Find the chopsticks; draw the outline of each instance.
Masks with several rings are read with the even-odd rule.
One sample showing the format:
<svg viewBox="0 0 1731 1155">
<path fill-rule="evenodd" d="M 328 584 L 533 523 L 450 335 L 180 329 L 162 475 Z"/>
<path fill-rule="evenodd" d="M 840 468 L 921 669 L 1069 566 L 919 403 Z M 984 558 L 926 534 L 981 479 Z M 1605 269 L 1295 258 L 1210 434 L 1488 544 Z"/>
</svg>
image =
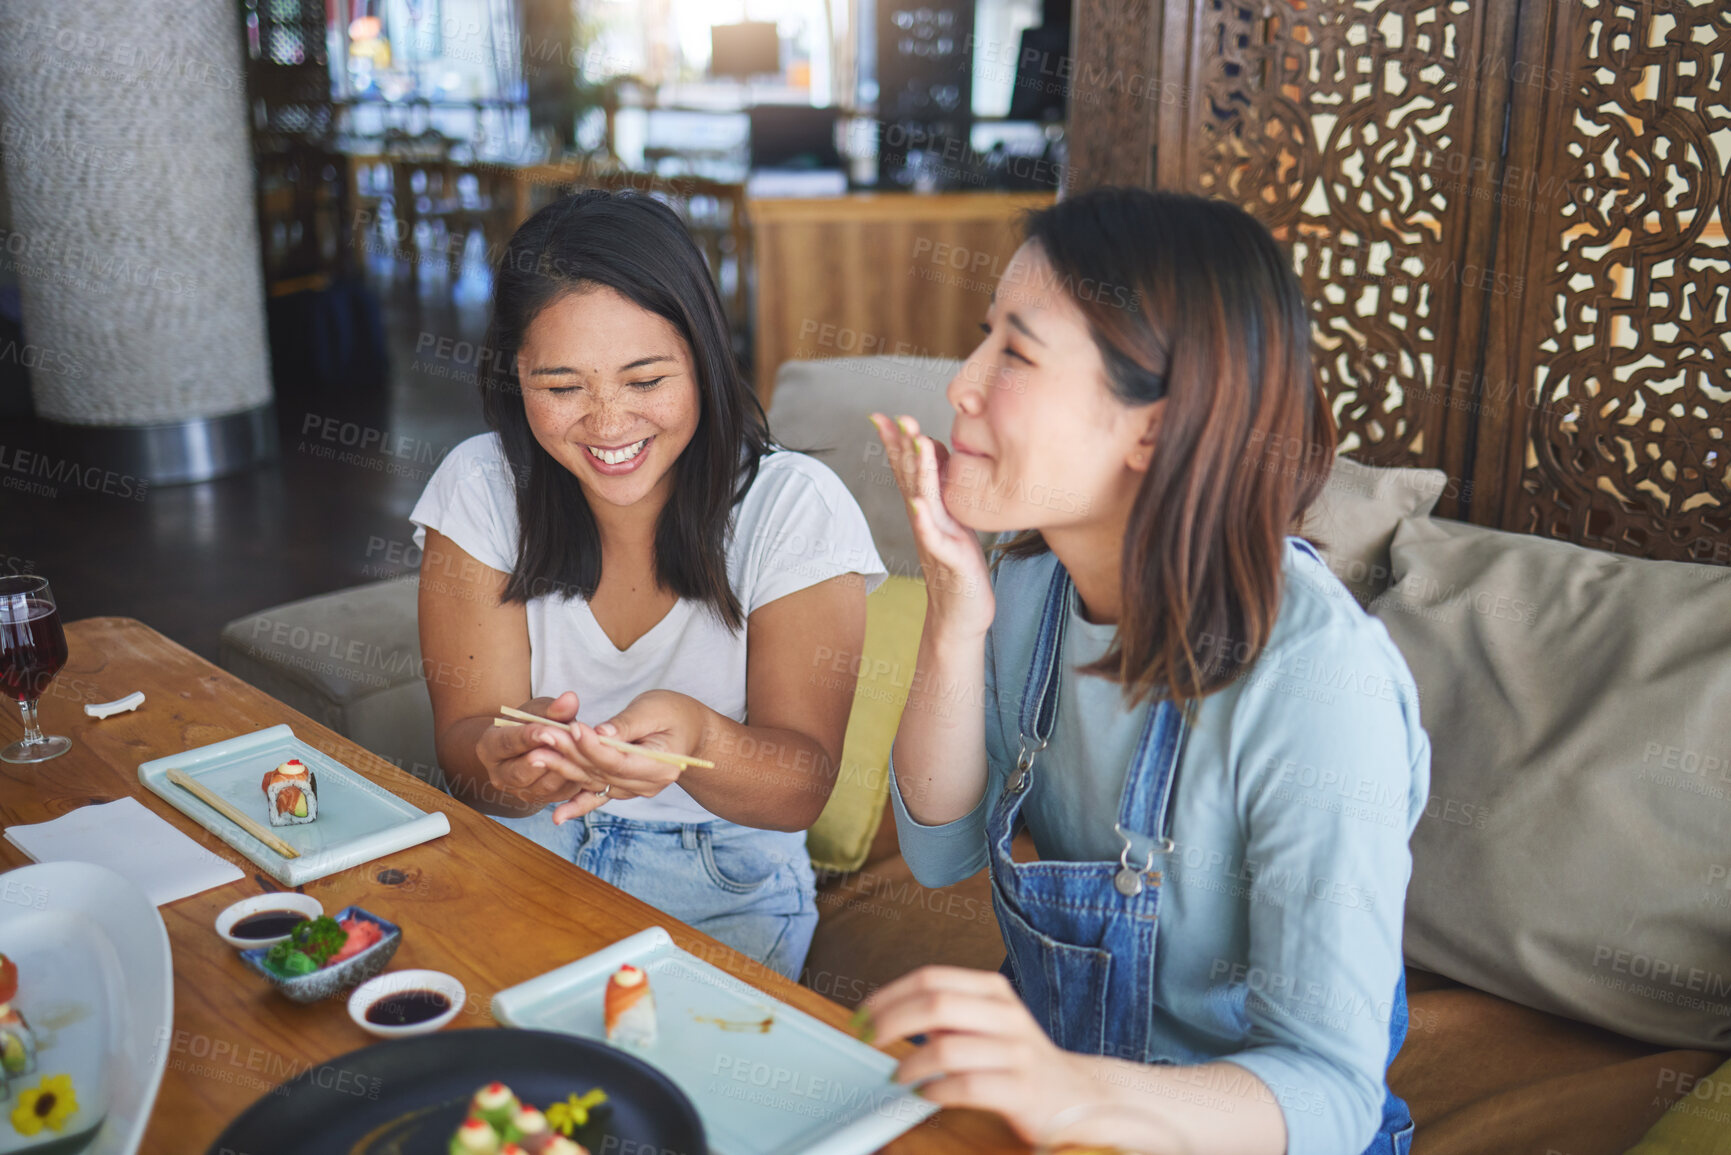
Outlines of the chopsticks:
<svg viewBox="0 0 1731 1155">
<path fill-rule="evenodd" d="M 597 740 L 616 749 L 684 768 L 692 766 L 713 769 L 714 763 L 707 760 L 653 749 L 608 736 L 595 734 Z M 564 727 L 574 734 L 578 732 L 573 724 L 562 722 L 504 705 L 500 705 L 499 712 L 507 717 L 493 719 L 494 726 L 512 726 L 535 722 Z"/>
<path fill-rule="evenodd" d="M 177 768 L 171 768 L 166 771 L 168 781 L 188 791 L 283 857 L 290 859 L 299 858 L 299 852 L 291 845 L 274 834 L 224 799 L 212 792 Z"/>
</svg>

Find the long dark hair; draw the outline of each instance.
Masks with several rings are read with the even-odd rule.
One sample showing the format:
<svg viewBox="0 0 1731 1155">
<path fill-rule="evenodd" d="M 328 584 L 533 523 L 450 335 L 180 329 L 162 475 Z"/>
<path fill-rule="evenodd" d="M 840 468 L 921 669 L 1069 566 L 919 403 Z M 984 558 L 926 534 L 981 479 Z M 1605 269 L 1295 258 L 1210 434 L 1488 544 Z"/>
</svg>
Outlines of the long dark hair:
<svg viewBox="0 0 1731 1155">
<path fill-rule="evenodd" d="M 1121 558 L 1122 608 L 1114 646 L 1085 672 L 1118 680 L 1131 704 L 1165 693 L 1178 703 L 1191 703 L 1227 685 L 1251 666 L 1267 644 L 1282 597 L 1283 545 L 1325 483 L 1337 440 L 1333 418 L 1313 369 L 1309 320 L 1301 289 L 1289 262 L 1265 227 L 1236 206 L 1195 196 L 1130 188 L 1100 188 L 1056 203 L 1026 218 L 1025 238 L 1036 245 L 1088 320 L 1115 397 L 1131 407 L 1166 399 L 1149 469 L 1134 500 Z M 1037 530 L 1006 541 L 1004 556 L 1032 556 L 1048 549 Z"/>
<path fill-rule="evenodd" d="M 654 541 L 656 580 L 671 593 L 707 604 L 731 630 L 743 628 L 744 612 L 726 577 L 725 551 L 732 510 L 753 483 L 760 459 L 774 448 L 761 403 L 737 367 L 718 295 L 702 256 L 674 211 L 646 194 L 589 190 L 561 198 L 532 215 L 510 239 L 496 267 L 492 312 L 478 374 L 486 422 L 500 437 L 515 485 L 520 533 L 518 555 L 503 596 L 517 603 L 548 594 L 593 598 L 601 576 L 600 532 L 578 479 L 536 442 L 523 407 L 517 360 L 525 332 L 542 309 L 562 295 L 602 285 L 671 322 L 690 348 L 698 382 L 700 413 L 696 432 L 674 465 L 673 493 L 658 519 Z"/>
</svg>

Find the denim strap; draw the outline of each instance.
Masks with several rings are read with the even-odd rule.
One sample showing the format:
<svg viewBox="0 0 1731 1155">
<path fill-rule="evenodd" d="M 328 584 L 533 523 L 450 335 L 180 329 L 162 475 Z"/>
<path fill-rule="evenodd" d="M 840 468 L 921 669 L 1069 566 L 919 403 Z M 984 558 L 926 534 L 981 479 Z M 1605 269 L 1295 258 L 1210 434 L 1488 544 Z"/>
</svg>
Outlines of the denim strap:
<svg viewBox="0 0 1731 1155">
<path fill-rule="evenodd" d="M 1117 822 L 1118 834 L 1127 845 L 1125 851 L 1151 863 L 1153 854 L 1170 852 L 1171 842 L 1165 832 L 1167 812 L 1186 725 L 1185 713 L 1163 698 L 1149 708 L 1122 790 Z M 1019 714 L 1021 750 L 1015 774 L 1022 780 L 1012 786 L 1025 789 L 1034 753 L 1046 747 L 1056 720 L 1061 679 L 1059 670 L 1072 585 L 1067 572 L 1061 564 L 1055 564 L 1037 635 Z"/>
</svg>

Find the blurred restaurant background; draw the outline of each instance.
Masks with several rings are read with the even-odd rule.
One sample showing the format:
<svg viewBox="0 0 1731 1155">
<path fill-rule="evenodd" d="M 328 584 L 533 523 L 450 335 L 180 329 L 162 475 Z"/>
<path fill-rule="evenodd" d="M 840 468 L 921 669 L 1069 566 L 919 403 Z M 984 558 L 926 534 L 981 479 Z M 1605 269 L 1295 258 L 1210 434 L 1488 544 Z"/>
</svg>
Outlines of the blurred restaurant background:
<svg viewBox="0 0 1731 1155">
<path fill-rule="evenodd" d="M 50 574 L 68 620 L 106 613 L 139 617 L 206 657 L 216 657 L 221 624 L 263 606 L 415 571 L 406 513 L 447 449 L 484 428 L 473 382 L 490 294 L 490 264 L 517 225 L 551 198 L 576 187 L 641 188 L 683 214 L 717 277 L 741 362 L 767 399 L 776 367 L 791 358 L 883 353 L 964 355 L 1022 209 L 1051 200 L 1063 179 L 1072 9 L 1067 0 L 215 0 L 64 5 L 9 0 L 0 23 L 0 459 L 1 569 Z M 950 259 L 919 277 L 902 268 L 914 246 Z"/>
<path fill-rule="evenodd" d="M 407 513 L 446 451 L 484 428 L 474 387 L 494 260 L 514 228 L 540 205 L 576 187 L 639 188 L 677 208 L 710 262 L 741 364 L 768 406 L 789 364 L 854 357 L 966 355 L 1025 210 L 1103 183 L 1177 189 L 1230 199 L 1263 221 L 1291 254 L 1312 311 L 1315 362 L 1348 455 L 1364 465 L 1442 470 L 1438 515 L 1645 558 L 1731 562 L 1731 478 L 1725 436 L 1731 146 L 1725 5 L 1380 0 L 1377 4 L 1222 4 L 1212 0 L 529 0 L 6 0 L 0 7 L 0 569 L 51 575 L 67 617 L 135 616 L 209 658 L 224 624 L 269 607 L 416 573 Z M 903 396 L 944 409 L 936 372 L 903 374 Z M 836 427 L 863 431 L 853 394 L 834 397 Z M 836 465 L 875 502 L 867 458 Z"/>
</svg>

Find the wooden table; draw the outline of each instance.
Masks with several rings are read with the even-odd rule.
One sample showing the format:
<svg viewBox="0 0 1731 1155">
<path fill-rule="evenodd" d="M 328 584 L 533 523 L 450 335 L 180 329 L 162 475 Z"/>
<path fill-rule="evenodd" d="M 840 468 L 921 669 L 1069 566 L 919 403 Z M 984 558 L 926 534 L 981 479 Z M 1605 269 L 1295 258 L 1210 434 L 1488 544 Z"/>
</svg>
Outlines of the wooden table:
<svg viewBox="0 0 1731 1155">
<path fill-rule="evenodd" d="M 488 1008 L 493 994 L 657 923 L 668 928 L 679 945 L 809 1014 L 846 1029 L 847 1010 L 676 921 L 464 806 L 130 618 L 92 618 L 67 625 L 70 659 L 40 704 L 43 731 L 71 736 L 74 748 L 60 758 L 36 765 L 0 764 L 0 823 L 42 822 L 80 806 L 131 796 L 246 872 L 245 879 L 160 907 L 174 951 L 174 1030 L 159 1096 L 141 1150 L 148 1155 L 189 1155 L 206 1150 L 226 1124 L 274 1085 L 373 1041 L 348 1019 L 341 998 L 306 1006 L 291 1003 L 249 971 L 211 929 L 217 913 L 242 897 L 282 889 L 260 869 L 138 783 L 140 762 L 285 722 L 302 739 L 423 809 L 447 812 L 451 834 L 302 886 L 331 910 L 358 903 L 403 926 L 405 936 L 391 968 L 430 967 L 458 976 L 470 993 L 468 1006 L 449 1029 L 495 1027 Z M 898 1155 L 1025 1150 L 995 1115 L 946 1110 L 884 1149 Z M 143 689 L 148 699 L 137 711 L 97 722 L 82 714 L 82 703 L 116 698 Z M 0 743 L 10 743 L 23 732 L 15 707 L 0 721 Z M 0 868 L 29 862 L 12 844 L 0 840 Z"/>
</svg>

